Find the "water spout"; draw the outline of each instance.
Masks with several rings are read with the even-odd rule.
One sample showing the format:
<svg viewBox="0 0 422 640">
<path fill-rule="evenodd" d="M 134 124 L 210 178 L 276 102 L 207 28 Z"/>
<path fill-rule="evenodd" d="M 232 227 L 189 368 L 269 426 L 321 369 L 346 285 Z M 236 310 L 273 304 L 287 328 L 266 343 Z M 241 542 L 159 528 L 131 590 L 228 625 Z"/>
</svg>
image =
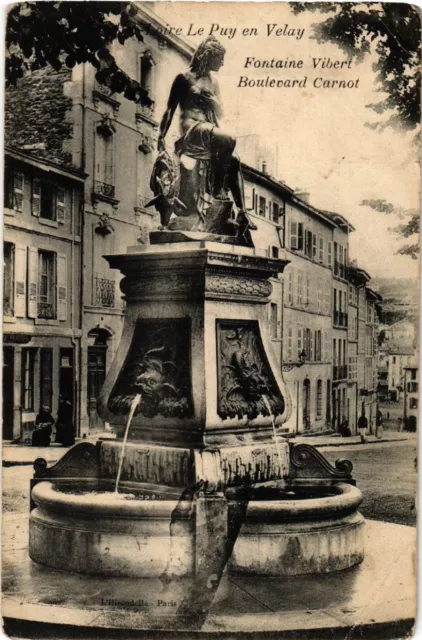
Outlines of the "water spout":
<svg viewBox="0 0 422 640">
<path fill-rule="evenodd" d="M 267 409 L 272 422 L 273 434 L 273 438 L 275 442 L 276 447 L 280 465 L 280 469 L 282 469 L 282 457 L 279 440 L 277 435 L 275 421 L 275 417 L 273 413 L 267 396 L 263 393 L 262 399 Z"/>
<path fill-rule="evenodd" d="M 136 394 L 131 404 L 131 406 L 124 435 L 122 448 L 121 448 L 119 464 L 118 471 L 116 478 L 115 489 L 114 493 L 118 493 L 118 487 L 122 470 L 124 456 L 127 439 L 132 419 L 134 414 L 137 407 L 140 403 L 142 398 L 141 394 Z"/>
</svg>

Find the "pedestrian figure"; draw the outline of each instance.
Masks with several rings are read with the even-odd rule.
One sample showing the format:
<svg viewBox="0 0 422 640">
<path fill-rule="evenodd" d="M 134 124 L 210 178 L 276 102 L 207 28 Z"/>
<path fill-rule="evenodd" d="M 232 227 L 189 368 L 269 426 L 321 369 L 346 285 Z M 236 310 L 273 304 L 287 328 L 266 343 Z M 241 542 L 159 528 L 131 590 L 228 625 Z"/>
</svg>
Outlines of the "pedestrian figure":
<svg viewBox="0 0 422 640">
<path fill-rule="evenodd" d="M 390 414 L 388 410 L 387 412 L 387 420 L 391 419 L 390 418 Z"/>
<path fill-rule="evenodd" d="M 399 416 L 398 419 L 398 431 L 401 432 L 402 430 L 402 422 L 403 420 L 401 416 Z"/>
<path fill-rule="evenodd" d="M 362 443 L 366 443 L 366 437 L 365 439 L 366 432 L 368 425 L 368 421 L 366 417 L 364 412 L 363 412 L 358 421 L 358 427 Z"/>
<path fill-rule="evenodd" d="M 55 442 L 67 447 L 72 446 L 75 442 L 73 424 L 73 413 L 72 406 L 69 400 L 64 400 L 62 397 L 59 402 L 59 406 L 56 424 L 56 433 Z"/>
<path fill-rule="evenodd" d="M 376 436 L 378 439 L 382 438 L 383 434 L 383 426 L 382 428 L 383 418 L 382 413 L 379 409 L 377 413 L 375 437 Z"/>
<path fill-rule="evenodd" d="M 46 447 L 50 445 L 50 439 L 54 423 L 54 419 L 50 412 L 50 409 L 48 405 L 43 405 L 36 417 L 35 422 L 36 427 L 32 435 L 32 446 Z"/>
</svg>

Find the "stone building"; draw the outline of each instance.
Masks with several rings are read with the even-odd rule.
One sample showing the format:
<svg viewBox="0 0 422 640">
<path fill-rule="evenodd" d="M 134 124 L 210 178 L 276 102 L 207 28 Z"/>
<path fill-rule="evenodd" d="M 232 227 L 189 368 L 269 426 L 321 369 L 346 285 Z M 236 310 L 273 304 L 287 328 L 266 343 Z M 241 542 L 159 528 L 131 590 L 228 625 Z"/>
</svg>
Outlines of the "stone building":
<svg viewBox="0 0 422 640">
<path fill-rule="evenodd" d="M 419 362 L 417 358 L 413 358 L 404 368 L 403 381 L 404 397 L 404 401 L 403 405 L 404 409 L 403 414 L 403 421 L 405 429 L 413 432 L 417 430 L 419 410 L 418 412 L 419 391 L 418 387 L 419 383 Z"/>
<path fill-rule="evenodd" d="M 35 72 L 20 81 L 18 88 L 8 90 L 6 100 L 6 138 L 17 150 L 31 144 L 31 156 L 52 159 L 73 171 L 77 170 L 86 174 L 81 212 L 81 238 L 83 250 L 83 270 L 80 284 L 82 300 L 80 367 L 80 435 L 105 429 L 96 411 L 96 400 L 120 339 L 124 306 L 119 288 L 120 274 L 110 270 L 104 255 L 126 251 L 127 246 L 135 244 L 156 221 L 155 208 L 144 208 L 152 194 L 149 189 L 149 180 L 154 160 L 159 120 L 165 108 L 171 83 L 177 73 L 186 68 L 193 52 L 189 44 L 164 29 L 165 24 L 146 4 L 138 7 L 137 20 L 145 27 L 144 43 L 131 39 L 122 46 L 116 44 L 112 52 L 118 63 L 130 77 L 139 80 L 153 102 L 152 108 L 146 108 L 110 91 L 95 80 L 95 70 L 89 65 L 77 65 L 74 69 L 57 72 L 47 69 Z M 167 137 L 169 147 L 177 135 L 177 118 Z"/>
<path fill-rule="evenodd" d="M 40 157 L 46 149 L 40 144 L 33 152 L 17 150 L 7 146 L 5 150 L 3 318 L 3 439 L 8 440 L 30 440 L 39 406 L 47 403 L 54 416 L 57 412 L 60 395 L 72 403 L 74 423 L 77 424 L 80 416 L 80 364 L 82 318 L 81 309 L 81 238 L 82 227 L 81 210 L 85 175 L 60 163 Z"/>
</svg>

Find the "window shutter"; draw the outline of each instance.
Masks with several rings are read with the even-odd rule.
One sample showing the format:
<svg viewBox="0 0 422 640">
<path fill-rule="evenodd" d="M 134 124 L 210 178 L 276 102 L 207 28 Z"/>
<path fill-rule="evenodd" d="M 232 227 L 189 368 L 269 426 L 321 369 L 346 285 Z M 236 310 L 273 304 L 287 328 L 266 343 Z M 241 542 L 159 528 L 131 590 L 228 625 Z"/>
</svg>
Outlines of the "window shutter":
<svg viewBox="0 0 422 640">
<path fill-rule="evenodd" d="M 297 247 L 299 250 L 303 250 L 303 241 L 304 243 L 303 236 L 304 235 L 303 228 L 303 223 L 298 223 L 298 243 Z"/>
<path fill-rule="evenodd" d="M 41 184 L 40 180 L 34 178 L 32 181 L 32 215 L 39 217 L 40 216 L 41 202 Z"/>
<path fill-rule="evenodd" d="M 291 221 L 290 224 L 290 248 L 293 249 L 298 249 L 298 234 L 297 236 L 298 231 L 298 227 L 296 222 Z"/>
<path fill-rule="evenodd" d="M 19 245 L 15 245 L 15 275 L 14 298 L 14 304 L 15 316 L 21 318 L 25 318 L 26 304 L 26 283 L 27 261 L 27 250 L 25 246 Z"/>
<path fill-rule="evenodd" d="M 311 330 L 309 330 L 309 342 L 308 346 L 309 350 L 309 360 L 313 361 L 314 359 L 315 361 L 314 346 L 314 332 Z"/>
<path fill-rule="evenodd" d="M 24 182 L 24 174 L 19 172 L 15 172 L 13 180 L 13 209 L 18 212 L 22 212 L 23 204 Z"/>
<path fill-rule="evenodd" d="M 302 338 L 302 334 L 303 330 L 302 327 L 298 327 L 297 330 L 297 353 L 298 359 L 303 349 Z"/>
<path fill-rule="evenodd" d="M 38 250 L 28 246 L 28 317 L 33 318 L 37 318 L 38 314 L 38 267 L 39 259 Z"/>
<path fill-rule="evenodd" d="M 69 200 L 69 194 L 65 190 L 61 188 L 57 188 L 56 195 L 56 221 L 61 224 L 64 224 L 66 220 L 66 214 L 68 206 L 66 206 L 67 202 L 65 202 Z"/>
<path fill-rule="evenodd" d="M 330 241 L 328 241 L 327 246 L 327 262 L 329 267 L 332 268 L 332 253 L 333 249 L 332 242 Z"/>
<path fill-rule="evenodd" d="M 316 234 L 312 234 L 312 257 L 315 261 L 317 257 L 317 238 Z"/>
<path fill-rule="evenodd" d="M 63 321 L 67 320 L 67 258 L 65 254 L 57 254 L 57 316 L 59 321 Z"/>
</svg>

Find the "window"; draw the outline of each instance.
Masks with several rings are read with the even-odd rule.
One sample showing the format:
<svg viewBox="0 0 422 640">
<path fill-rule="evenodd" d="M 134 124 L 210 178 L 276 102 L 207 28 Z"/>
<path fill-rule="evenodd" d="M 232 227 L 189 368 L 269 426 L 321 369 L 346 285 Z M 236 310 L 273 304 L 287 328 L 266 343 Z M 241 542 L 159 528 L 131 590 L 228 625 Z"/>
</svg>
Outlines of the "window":
<svg viewBox="0 0 422 640">
<path fill-rule="evenodd" d="M 333 243 L 330 241 L 328 241 L 327 246 L 327 261 L 328 267 L 332 268 L 333 264 Z"/>
<path fill-rule="evenodd" d="M 303 302 L 303 274 L 300 270 L 298 273 L 297 280 L 297 304 L 302 306 Z"/>
<path fill-rule="evenodd" d="M 298 249 L 302 251 L 303 250 L 304 242 L 304 234 L 303 223 L 298 223 Z"/>
<path fill-rule="evenodd" d="M 393 357 L 392 361 L 393 359 L 393 364 L 396 364 L 396 358 L 394 355 Z"/>
<path fill-rule="evenodd" d="M 42 219 L 59 222 L 63 224 L 65 222 L 66 206 L 65 190 L 51 182 L 34 178 L 32 181 L 32 214 Z"/>
<path fill-rule="evenodd" d="M 297 355 L 298 361 L 300 358 L 300 354 L 302 353 L 303 349 L 303 328 L 299 326 L 297 330 Z"/>
<path fill-rule="evenodd" d="M 311 280 L 309 275 L 306 275 L 306 299 L 305 303 L 306 305 L 310 305 L 311 301 Z"/>
<path fill-rule="evenodd" d="M 319 258 L 319 263 L 322 264 L 324 263 L 324 239 L 321 235 L 319 238 L 319 255 L 318 260 Z"/>
<path fill-rule="evenodd" d="M 275 303 L 271 303 L 270 308 L 270 315 L 271 331 L 271 335 L 273 338 L 277 338 L 278 331 L 277 330 L 278 311 L 277 304 Z"/>
<path fill-rule="evenodd" d="M 417 393 L 418 391 L 418 383 L 413 381 L 407 383 L 407 389 L 408 393 Z"/>
<path fill-rule="evenodd" d="M 323 310 L 323 296 L 322 283 L 321 278 L 317 278 L 317 310 L 320 314 Z"/>
<path fill-rule="evenodd" d="M 95 173 L 94 190 L 97 195 L 109 198 L 114 198 L 115 193 L 114 182 L 114 160 L 115 128 L 110 118 L 104 117 L 98 124 L 96 129 L 95 144 Z"/>
<path fill-rule="evenodd" d="M 48 405 L 51 410 L 52 402 L 52 348 L 43 348 L 40 352 L 40 405 Z"/>
<path fill-rule="evenodd" d="M 296 222 L 291 221 L 290 224 L 290 248 L 293 249 L 298 249 L 298 223 Z"/>
<path fill-rule="evenodd" d="M 320 330 L 316 330 L 318 331 L 315 331 L 315 361 L 321 362 L 322 358 L 322 335 Z"/>
<path fill-rule="evenodd" d="M 39 251 L 38 254 L 39 258 L 38 271 L 39 276 L 38 285 L 38 289 L 39 293 L 38 298 L 38 317 L 46 319 L 55 319 L 55 311 L 56 277 L 56 253 L 44 251 Z"/>
<path fill-rule="evenodd" d="M 287 302 L 289 305 L 293 305 L 293 269 L 290 265 L 289 271 L 288 269 L 287 288 Z"/>
<path fill-rule="evenodd" d="M 35 357 L 36 349 L 23 348 L 22 353 L 22 409 L 26 411 L 34 411 L 34 384 L 35 362 Z"/>
<path fill-rule="evenodd" d="M 13 244 L 5 241 L 4 246 L 4 260 L 3 283 L 3 314 L 6 316 L 14 316 L 14 260 L 15 248 Z"/>
<path fill-rule="evenodd" d="M 316 234 L 312 234 L 312 259 L 315 260 L 317 259 L 317 238 Z"/>
<path fill-rule="evenodd" d="M 293 328 L 290 326 L 288 326 L 287 331 L 287 360 L 291 361 L 293 358 Z"/>
<path fill-rule="evenodd" d="M 5 176 L 5 189 L 4 193 L 5 197 L 5 207 L 12 209 L 18 212 L 22 212 L 23 204 L 24 182 L 24 177 L 23 173 L 9 169 L 6 169 Z"/>
<path fill-rule="evenodd" d="M 259 196 L 259 205 L 258 214 L 264 217 L 265 217 L 266 209 L 266 201 L 265 197 L 261 196 Z"/>
<path fill-rule="evenodd" d="M 140 61 L 140 76 L 139 80 L 141 87 L 148 93 L 146 94 L 151 94 L 152 84 L 152 80 L 153 60 L 150 52 L 148 51 L 141 56 Z"/>
<path fill-rule="evenodd" d="M 314 360 L 314 355 L 313 350 L 314 352 L 313 337 L 313 333 L 311 329 L 306 329 L 304 332 L 304 348 L 306 355 L 306 359 L 310 361 Z"/>
<path fill-rule="evenodd" d="M 416 398 L 410 398 L 409 401 L 409 408 L 412 409 L 418 409 L 418 399 Z"/>
<path fill-rule="evenodd" d="M 322 380 L 319 379 L 317 382 L 316 399 L 316 414 L 317 418 L 321 418 L 322 414 Z"/>
<path fill-rule="evenodd" d="M 306 230 L 305 233 L 305 255 L 310 258 L 312 258 L 313 253 L 312 240 L 312 235 L 313 235 L 310 231 Z"/>
<path fill-rule="evenodd" d="M 279 221 L 280 214 L 279 207 L 278 203 L 274 202 L 272 204 L 272 221 L 276 223 L 280 222 Z"/>
<path fill-rule="evenodd" d="M 279 248 L 275 246 L 271 246 L 270 250 L 270 254 L 272 258 L 279 258 Z"/>
</svg>

